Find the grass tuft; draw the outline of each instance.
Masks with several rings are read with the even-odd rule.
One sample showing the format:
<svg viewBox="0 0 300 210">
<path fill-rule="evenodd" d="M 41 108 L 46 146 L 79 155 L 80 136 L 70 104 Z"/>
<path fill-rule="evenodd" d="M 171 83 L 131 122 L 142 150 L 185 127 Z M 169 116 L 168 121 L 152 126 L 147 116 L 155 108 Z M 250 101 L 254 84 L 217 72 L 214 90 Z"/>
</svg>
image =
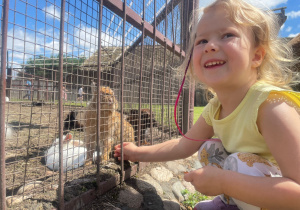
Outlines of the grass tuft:
<svg viewBox="0 0 300 210">
<path fill-rule="evenodd" d="M 181 203 L 187 208 L 193 208 L 198 202 L 206 200 L 210 200 L 212 198 L 209 196 L 207 196 L 200 193 L 196 191 L 197 192 L 193 193 L 190 192 L 186 189 L 181 192 L 183 196 L 186 199 Z"/>
</svg>

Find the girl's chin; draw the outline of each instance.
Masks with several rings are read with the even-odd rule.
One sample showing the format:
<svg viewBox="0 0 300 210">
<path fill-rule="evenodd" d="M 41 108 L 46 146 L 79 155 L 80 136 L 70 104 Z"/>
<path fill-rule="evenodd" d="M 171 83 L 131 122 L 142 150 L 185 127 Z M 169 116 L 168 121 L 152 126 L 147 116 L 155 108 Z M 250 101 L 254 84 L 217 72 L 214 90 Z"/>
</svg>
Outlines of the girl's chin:
<svg viewBox="0 0 300 210">
<path fill-rule="evenodd" d="M 224 85 L 224 83 L 227 83 L 223 80 L 225 79 L 207 79 L 205 80 L 201 80 L 204 84 L 210 87 Z"/>
</svg>

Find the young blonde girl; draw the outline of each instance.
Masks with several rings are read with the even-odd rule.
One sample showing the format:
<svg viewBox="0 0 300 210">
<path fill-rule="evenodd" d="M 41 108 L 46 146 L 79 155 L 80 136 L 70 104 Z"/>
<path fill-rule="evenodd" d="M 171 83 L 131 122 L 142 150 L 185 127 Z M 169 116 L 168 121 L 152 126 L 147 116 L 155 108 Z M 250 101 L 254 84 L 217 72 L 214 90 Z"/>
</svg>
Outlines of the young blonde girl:
<svg viewBox="0 0 300 210">
<path fill-rule="evenodd" d="M 203 14 L 191 35 L 191 45 L 189 49 L 191 53 L 191 60 L 188 73 L 195 77 L 214 95 L 193 127 L 181 139 L 174 139 L 157 145 L 137 147 L 132 143 L 123 143 L 123 155 L 126 160 L 147 162 L 175 160 L 188 157 L 198 151 L 199 159 L 203 167 L 184 175 L 185 180 L 192 183 L 197 191 L 207 195 L 217 196 L 214 200 L 201 202 L 196 205 L 195 209 L 299 209 L 300 201 L 300 94 L 291 90 L 291 86 L 295 81 L 295 76 L 288 66 L 292 61 L 292 53 L 288 46 L 280 41 L 277 35 L 279 28 L 276 24 L 276 20 L 271 11 L 263 11 L 240 0 L 218 0 L 203 10 Z M 121 153 L 121 145 L 116 145 L 114 155 L 120 159 Z M 210 140 L 211 141 L 193 141 L 189 139 Z M 189 55 L 183 65 L 188 65 Z M 211 139 L 216 136 L 219 140 Z"/>
</svg>

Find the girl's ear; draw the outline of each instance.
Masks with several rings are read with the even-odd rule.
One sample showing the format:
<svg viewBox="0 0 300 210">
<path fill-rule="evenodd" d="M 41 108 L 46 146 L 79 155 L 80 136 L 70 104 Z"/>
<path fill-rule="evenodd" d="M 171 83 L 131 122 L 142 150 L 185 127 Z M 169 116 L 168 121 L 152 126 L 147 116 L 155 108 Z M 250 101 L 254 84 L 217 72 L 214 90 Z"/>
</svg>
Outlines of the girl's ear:
<svg viewBox="0 0 300 210">
<path fill-rule="evenodd" d="M 264 48 L 261 46 L 259 47 L 257 47 L 254 52 L 254 55 L 252 61 L 252 67 L 255 68 L 259 67 L 261 64 L 263 60 L 266 53 Z"/>
</svg>

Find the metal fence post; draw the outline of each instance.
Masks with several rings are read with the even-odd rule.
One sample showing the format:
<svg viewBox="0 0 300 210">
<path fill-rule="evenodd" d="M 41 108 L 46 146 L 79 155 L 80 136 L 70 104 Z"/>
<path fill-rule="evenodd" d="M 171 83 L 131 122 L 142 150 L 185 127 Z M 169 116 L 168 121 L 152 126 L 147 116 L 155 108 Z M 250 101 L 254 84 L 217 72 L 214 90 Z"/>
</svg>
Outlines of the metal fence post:
<svg viewBox="0 0 300 210">
<path fill-rule="evenodd" d="M 5 109 L 6 79 L 6 75 L 7 43 L 8 21 L 8 17 L 9 1 L 3 1 L 2 15 L 1 32 L 1 61 L 0 59 L 1 67 L 1 78 L 0 91 L 1 89 L 0 96 L 1 101 L 0 104 L 0 156 L 1 160 L 0 161 L 0 171 L 1 169 L 0 178 L 0 196 L 1 201 L 0 205 L 2 210 L 6 210 L 6 186 L 5 165 L 5 113 Z"/>
<path fill-rule="evenodd" d="M 96 91 L 97 89 L 97 100 L 95 101 L 100 101 L 100 91 L 101 71 L 101 41 L 102 25 L 103 5 L 103 0 L 100 0 L 99 3 L 99 11 L 98 38 L 98 54 L 97 61 L 98 59 L 97 74 L 97 86 Z M 100 117 L 101 119 L 100 110 L 100 103 L 97 103 L 97 128 L 96 132 L 97 138 L 96 146 L 97 156 L 97 187 L 98 189 L 96 190 L 101 190 L 99 189 L 100 187 L 100 160 L 101 162 L 100 155 Z M 91 93 L 94 94 L 96 93 Z"/>
<path fill-rule="evenodd" d="M 60 29 L 59 50 L 59 70 L 58 68 L 59 74 L 59 81 L 58 85 L 59 93 L 59 187 L 58 191 L 59 207 L 60 210 L 64 209 L 64 182 L 63 159 L 63 92 L 62 88 L 63 82 L 63 62 L 64 54 L 63 56 L 64 36 L 64 31 L 65 11 L 65 0 L 62 0 L 61 4 L 61 8 Z"/>
<path fill-rule="evenodd" d="M 191 79 L 189 87 L 190 88 L 183 91 L 184 93 L 183 116 L 183 122 L 184 120 L 183 127 L 183 133 L 186 133 L 190 128 L 193 124 L 194 101 L 195 84 L 193 80 Z M 187 32 L 183 35 L 184 44 L 183 42 L 183 49 L 186 50 L 188 49 L 189 37 L 189 26 L 188 22 L 190 21 L 193 16 L 193 12 L 197 5 L 199 5 L 197 0 L 196 2 L 190 0 L 186 2 L 187 6 L 187 13 L 184 13 L 185 17 L 183 21 L 186 22 L 185 27 L 187 27 L 183 30 Z"/>
<path fill-rule="evenodd" d="M 124 81 L 125 63 L 125 55 L 124 57 L 125 51 L 125 35 L 126 29 L 125 31 L 126 23 L 126 12 L 127 2 L 128 1 L 124 0 L 123 5 L 123 25 L 122 44 L 122 56 L 121 63 L 122 61 L 121 72 L 121 102 L 120 100 L 121 106 L 121 127 L 120 138 L 122 158 L 121 163 L 121 181 L 122 183 L 125 179 L 124 167 L 123 150 L 123 135 L 124 129 L 123 108 L 124 88 Z"/>
</svg>

